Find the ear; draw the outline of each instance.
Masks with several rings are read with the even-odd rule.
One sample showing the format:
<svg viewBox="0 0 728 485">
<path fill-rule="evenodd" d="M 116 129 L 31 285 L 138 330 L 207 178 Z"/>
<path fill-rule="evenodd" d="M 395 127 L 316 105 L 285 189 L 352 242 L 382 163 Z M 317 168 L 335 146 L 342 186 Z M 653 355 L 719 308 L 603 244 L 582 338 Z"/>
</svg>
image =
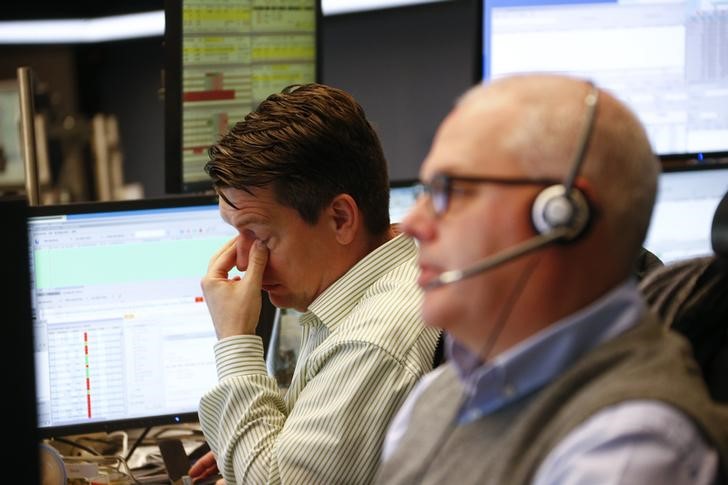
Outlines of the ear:
<svg viewBox="0 0 728 485">
<path fill-rule="evenodd" d="M 341 244 L 347 245 L 352 242 L 357 233 L 360 222 L 360 213 L 356 201 L 348 194 L 343 193 L 334 197 L 329 206 L 328 210 L 331 216 L 332 228 L 335 232 L 337 241 Z"/>
<path fill-rule="evenodd" d="M 574 182 L 574 187 L 580 190 L 583 194 L 587 200 L 592 210 L 596 210 L 599 206 L 600 199 L 600 195 L 595 185 L 585 178 L 579 175 Z"/>
</svg>

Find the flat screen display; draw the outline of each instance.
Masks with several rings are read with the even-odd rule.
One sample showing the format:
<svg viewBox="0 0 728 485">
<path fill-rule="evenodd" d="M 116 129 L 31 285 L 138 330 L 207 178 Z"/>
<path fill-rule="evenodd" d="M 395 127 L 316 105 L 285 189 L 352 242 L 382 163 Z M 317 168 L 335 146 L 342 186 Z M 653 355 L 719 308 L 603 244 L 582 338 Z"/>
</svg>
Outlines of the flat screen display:
<svg viewBox="0 0 728 485">
<path fill-rule="evenodd" d="M 484 80 L 496 79 L 510 74 L 530 72 L 558 73 L 587 78 L 613 93 L 633 110 L 645 126 L 655 152 L 663 158 L 716 158 L 728 155 L 728 8 L 722 0 L 483 0 L 481 21 L 482 33 L 482 76 Z"/>
<path fill-rule="evenodd" d="M 216 335 L 199 285 L 210 258 L 236 231 L 221 220 L 215 198 L 205 196 L 178 196 L 163 199 L 30 208 L 31 215 L 28 219 L 38 418 L 38 425 L 42 435 L 57 436 L 100 430 L 118 429 L 196 420 L 200 397 L 217 382 L 213 351 Z M 266 298 L 258 329 L 265 341 L 270 332 L 273 311 Z"/>
<path fill-rule="evenodd" d="M 644 246 L 666 263 L 713 254 L 711 242 L 711 230 L 713 217 L 719 203 L 728 190 L 728 165 L 707 166 L 663 172 L 658 180 L 658 191 L 650 225 Z"/>
<path fill-rule="evenodd" d="M 402 181 L 392 182 L 390 189 L 390 223 L 400 223 L 414 206 L 417 198 L 421 190 L 419 181 L 415 180 Z"/>
<path fill-rule="evenodd" d="M 268 96 L 290 85 L 314 82 L 318 79 L 318 26 L 321 16 L 320 0 L 167 0 L 166 5 L 165 47 L 168 58 L 165 73 L 167 193 L 196 192 L 210 188 L 210 181 L 203 168 L 208 159 L 208 148 Z"/>
</svg>

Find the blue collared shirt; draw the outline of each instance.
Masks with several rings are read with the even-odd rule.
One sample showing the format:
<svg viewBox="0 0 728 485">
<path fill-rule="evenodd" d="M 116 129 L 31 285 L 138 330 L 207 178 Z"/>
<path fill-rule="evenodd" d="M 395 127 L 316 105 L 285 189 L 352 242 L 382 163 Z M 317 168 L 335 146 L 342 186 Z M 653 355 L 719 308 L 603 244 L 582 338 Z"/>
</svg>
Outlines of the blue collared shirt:
<svg viewBox="0 0 728 485">
<path fill-rule="evenodd" d="M 601 343 L 618 335 L 637 324 L 645 312 L 645 305 L 634 282 L 630 281 L 613 290 L 591 305 L 521 342 L 484 365 L 480 364 L 480 359 L 456 342 L 448 339 L 448 354 L 465 386 L 466 392 L 470 395 L 460 413 L 460 422 L 465 423 L 494 412 L 543 386 L 562 373 L 580 357 Z"/>
<path fill-rule="evenodd" d="M 538 485 L 603 484 L 631 483 L 710 484 L 715 480 L 718 466 L 718 453 L 705 442 L 689 418 L 673 407 L 657 401 L 635 400 L 608 407 L 593 416 L 566 436 L 547 456 L 534 477 L 533 483 Z M 630 280 L 619 286 L 590 305 L 523 341 L 485 364 L 462 345 L 448 339 L 447 348 L 449 356 L 469 395 L 459 413 L 459 423 L 464 424 L 494 412 L 544 386 L 561 374 L 579 358 L 603 342 L 613 338 L 636 325 L 644 314 L 646 307 L 634 281 Z M 407 425 L 415 401 L 437 374 L 437 370 L 425 377 L 413 391 L 392 423 L 383 451 L 384 460 L 393 452 Z"/>
</svg>

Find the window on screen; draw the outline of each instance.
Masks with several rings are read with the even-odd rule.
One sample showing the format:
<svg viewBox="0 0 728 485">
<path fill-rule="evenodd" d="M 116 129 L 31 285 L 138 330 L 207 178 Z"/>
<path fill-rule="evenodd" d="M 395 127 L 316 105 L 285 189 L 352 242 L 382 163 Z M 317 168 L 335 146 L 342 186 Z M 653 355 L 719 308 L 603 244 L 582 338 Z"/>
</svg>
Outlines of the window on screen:
<svg viewBox="0 0 728 485">
<path fill-rule="evenodd" d="M 660 155 L 698 154 L 709 152 L 728 152 L 728 11 L 724 2 L 716 0 L 693 1 L 657 0 L 483 0 L 483 79 L 492 79 L 515 73 L 534 72 L 558 73 L 588 78 L 610 91 L 630 106 L 645 125 L 654 150 Z"/>
<path fill-rule="evenodd" d="M 48 209 L 55 214 L 30 217 L 29 226 L 39 425 L 40 429 L 71 430 L 75 426 L 87 431 L 95 425 L 196 412 L 201 395 L 217 382 L 213 353 L 216 335 L 199 286 L 212 254 L 235 235 L 235 230 L 220 219 L 217 206 L 209 200 L 205 204 L 186 207 L 144 208 L 145 201 L 135 202 L 131 210 L 105 210 L 110 205 L 93 205 L 79 213 L 63 213 L 63 205 Z"/>
<path fill-rule="evenodd" d="M 728 189 L 728 167 L 716 167 L 711 169 L 668 172 L 662 173 L 659 180 L 658 192 L 650 225 L 644 245 L 665 263 L 713 254 L 711 239 L 712 220 L 717 206 Z"/>
</svg>

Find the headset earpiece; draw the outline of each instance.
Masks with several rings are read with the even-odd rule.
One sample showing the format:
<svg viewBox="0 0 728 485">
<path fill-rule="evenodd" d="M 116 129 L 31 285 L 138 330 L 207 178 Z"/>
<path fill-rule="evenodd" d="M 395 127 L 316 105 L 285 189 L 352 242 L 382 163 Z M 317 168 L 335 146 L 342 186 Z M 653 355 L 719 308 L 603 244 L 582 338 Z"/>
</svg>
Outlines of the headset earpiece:
<svg viewBox="0 0 728 485">
<path fill-rule="evenodd" d="M 564 186 L 559 184 L 548 187 L 540 192 L 535 199 L 532 206 L 532 221 L 537 233 L 543 235 L 558 229 L 567 229 L 567 232 L 558 240 L 563 241 L 573 241 L 583 233 L 588 225 L 590 218 L 590 209 L 586 198 L 580 190 L 573 187 L 568 195 Z"/>
<path fill-rule="evenodd" d="M 532 221 L 535 229 L 540 236 L 552 235 L 555 241 L 566 242 L 573 241 L 583 234 L 589 225 L 591 216 L 588 201 L 584 195 L 574 184 L 584 162 L 596 118 L 596 110 L 599 96 L 599 92 L 595 85 L 590 83 L 591 88 L 584 101 L 587 108 L 587 119 L 582 131 L 571 168 L 563 183 L 548 187 L 539 193 L 532 205 Z"/>
</svg>

